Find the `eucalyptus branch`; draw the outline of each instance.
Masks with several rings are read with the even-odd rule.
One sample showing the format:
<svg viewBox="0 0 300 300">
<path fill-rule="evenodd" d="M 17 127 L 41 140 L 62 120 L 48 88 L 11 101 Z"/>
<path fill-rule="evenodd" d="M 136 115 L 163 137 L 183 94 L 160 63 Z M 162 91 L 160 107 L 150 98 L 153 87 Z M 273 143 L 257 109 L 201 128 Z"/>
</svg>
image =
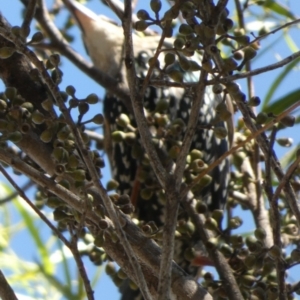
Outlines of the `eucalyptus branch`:
<svg viewBox="0 0 300 300">
<path fill-rule="evenodd" d="M 296 24 L 300 22 L 300 19 L 295 20 L 290 22 L 288 22 L 276 28 L 275 29 L 268 32 L 257 37 L 253 40 L 247 45 L 248 46 L 252 44 L 256 43 L 261 40 L 267 37 L 272 34 L 274 34 L 278 31 Z M 235 50 L 234 51 L 234 52 L 238 51 L 246 47 L 246 46 L 242 46 Z"/>
<path fill-rule="evenodd" d="M 18 300 L 18 299 L 15 294 L 13 290 L 7 281 L 4 275 L 0 269 L 0 296 L 2 300 Z"/>
</svg>

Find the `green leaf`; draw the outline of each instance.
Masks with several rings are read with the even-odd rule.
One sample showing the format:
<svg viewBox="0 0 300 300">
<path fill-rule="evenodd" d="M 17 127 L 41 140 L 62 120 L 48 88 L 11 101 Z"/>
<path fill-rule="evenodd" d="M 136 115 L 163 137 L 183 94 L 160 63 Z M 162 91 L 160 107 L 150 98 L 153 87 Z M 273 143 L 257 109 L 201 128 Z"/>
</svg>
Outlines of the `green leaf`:
<svg viewBox="0 0 300 300">
<path fill-rule="evenodd" d="M 285 110 L 292 105 L 300 100 L 300 89 L 296 89 L 298 90 L 293 91 L 286 95 L 276 100 L 269 105 L 263 107 L 263 112 L 269 113 L 270 112 L 274 113 L 275 115 L 278 114 L 279 114 Z"/>
<path fill-rule="evenodd" d="M 285 67 L 283 70 L 277 77 L 274 81 L 269 90 L 263 102 L 262 106 L 262 110 L 265 111 L 266 111 L 267 106 L 272 98 L 275 92 L 286 77 L 289 72 L 299 63 L 300 59 L 300 58 L 297 58 Z"/>
<path fill-rule="evenodd" d="M 278 2 L 278 1 L 271 0 L 267 0 L 264 4 L 264 7 L 268 8 L 274 12 L 278 14 L 289 18 L 294 20 L 296 19 L 294 15 L 291 12 L 289 8 L 279 3 Z"/>
<path fill-rule="evenodd" d="M 34 218 L 31 216 L 33 215 L 25 206 L 20 203 L 20 201 L 15 201 L 14 204 L 23 219 L 27 229 L 35 243 L 37 247 L 37 249 L 40 255 L 41 261 L 42 264 L 44 269 L 47 274 L 53 274 L 54 270 L 54 267 L 52 263 L 49 258 L 50 258 L 50 253 L 49 253 L 44 241 L 42 239 L 39 230 L 39 226 L 34 222 Z"/>
</svg>

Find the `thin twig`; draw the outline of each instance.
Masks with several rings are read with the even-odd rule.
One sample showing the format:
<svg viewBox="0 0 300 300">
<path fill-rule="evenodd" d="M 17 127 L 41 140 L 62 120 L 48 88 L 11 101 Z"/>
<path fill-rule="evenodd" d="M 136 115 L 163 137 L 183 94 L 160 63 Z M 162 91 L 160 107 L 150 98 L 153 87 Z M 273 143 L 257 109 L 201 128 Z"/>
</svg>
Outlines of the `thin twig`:
<svg viewBox="0 0 300 300">
<path fill-rule="evenodd" d="M 72 253 L 76 263 L 78 271 L 79 271 L 81 277 L 86 291 L 87 299 L 90 300 L 94 300 L 94 291 L 93 291 L 85 268 L 80 254 L 78 250 L 78 232 L 82 229 L 83 221 L 83 217 L 81 220 L 82 224 L 80 226 L 80 223 L 76 234 L 74 228 L 70 223 L 69 228 L 69 230 L 71 234 L 71 236 L 70 249 Z"/>
<path fill-rule="evenodd" d="M 37 1 L 38 0 L 29 0 L 29 3 L 26 8 L 25 14 L 21 28 L 26 31 L 29 29 L 30 29 L 30 25 L 31 23 L 33 18 L 34 18 Z"/>
</svg>

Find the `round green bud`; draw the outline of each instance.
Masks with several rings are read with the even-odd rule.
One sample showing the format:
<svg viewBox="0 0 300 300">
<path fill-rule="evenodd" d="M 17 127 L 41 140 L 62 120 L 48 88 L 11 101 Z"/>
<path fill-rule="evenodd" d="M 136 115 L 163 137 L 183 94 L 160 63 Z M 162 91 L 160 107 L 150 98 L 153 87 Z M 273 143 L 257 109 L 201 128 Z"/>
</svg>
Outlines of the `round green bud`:
<svg viewBox="0 0 300 300">
<path fill-rule="evenodd" d="M 18 26 L 13 26 L 11 29 L 11 31 L 13 34 L 14 35 L 17 37 L 21 37 L 21 28 Z"/>
<path fill-rule="evenodd" d="M 266 123 L 268 119 L 268 115 L 266 113 L 262 112 L 261 111 L 258 115 L 257 113 L 256 119 L 256 123 L 261 125 L 262 124 Z"/>
<path fill-rule="evenodd" d="M 105 270 L 106 274 L 110 276 L 114 276 L 112 275 L 116 274 L 116 268 L 114 263 L 112 262 L 108 262 L 106 265 Z"/>
<path fill-rule="evenodd" d="M 31 42 L 30 40 L 30 44 L 38 44 L 43 41 L 44 37 L 45 36 L 41 33 L 43 32 L 36 32 L 32 37 Z"/>
<path fill-rule="evenodd" d="M 126 134 L 124 132 L 120 131 L 114 131 L 112 134 L 112 140 L 117 143 L 122 142 L 125 140 Z"/>
<path fill-rule="evenodd" d="M 184 39 L 179 37 L 175 39 L 173 44 L 176 49 L 182 49 L 184 47 L 185 43 Z"/>
<path fill-rule="evenodd" d="M 74 97 L 75 93 L 76 93 L 76 89 L 71 85 L 70 85 L 66 87 L 66 93 L 71 96 Z"/>
<path fill-rule="evenodd" d="M 150 6 L 153 12 L 157 13 L 161 10 L 162 4 L 160 0 L 151 0 L 150 2 Z"/>
<path fill-rule="evenodd" d="M 295 119 L 296 120 L 294 116 L 290 115 L 286 115 L 288 116 L 284 116 L 280 121 L 281 124 L 287 127 L 293 127 L 295 123 Z"/>
<path fill-rule="evenodd" d="M 13 101 L 17 95 L 17 89 L 14 87 L 7 87 L 5 91 L 5 95 L 9 100 Z"/>
<path fill-rule="evenodd" d="M 95 237 L 94 244 L 95 246 L 99 247 L 103 247 L 104 243 L 104 238 L 103 234 L 99 233 L 101 234 L 99 234 Z"/>
<path fill-rule="evenodd" d="M 186 24 L 181 24 L 179 28 L 179 33 L 181 33 L 183 35 L 188 35 L 194 33 L 194 31 L 190 25 Z"/>
<path fill-rule="evenodd" d="M 75 181 L 81 182 L 85 180 L 86 178 L 86 174 L 85 170 L 79 169 L 77 170 L 76 170 L 70 173 L 70 174 Z"/>
<path fill-rule="evenodd" d="M 280 146 L 285 147 L 291 147 L 293 143 L 293 139 L 291 138 L 277 138 L 276 141 Z"/>
<path fill-rule="evenodd" d="M 266 237 L 266 233 L 265 229 L 260 227 L 261 228 L 256 228 L 254 232 L 254 234 L 257 239 L 258 240 L 262 242 L 264 242 L 264 241 Z"/>
<path fill-rule="evenodd" d="M 260 98 L 256 96 L 253 96 L 253 98 L 252 96 L 248 102 L 248 105 L 254 107 L 259 106 L 261 102 Z"/>
<path fill-rule="evenodd" d="M 49 99 L 47 99 L 41 103 L 42 107 L 47 111 L 52 111 L 53 109 L 53 102 Z"/>
<path fill-rule="evenodd" d="M 190 151 L 191 160 L 193 161 L 197 159 L 201 159 L 203 158 L 203 154 L 200 150 L 196 149 L 194 149 Z"/>
<path fill-rule="evenodd" d="M 82 115 L 86 114 L 89 110 L 89 104 L 85 102 L 79 102 L 78 108 L 80 115 Z"/>
<path fill-rule="evenodd" d="M 9 140 L 14 143 L 17 143 L 21 141 L 23 136 L 22 137 L 22 133 L 19 131 L 15 131 L 13 132 L 8 135 L 8 140 Z"/>
<path fill-rule="evenodd" d="M 246 47 L 244 50 L 244 60 L 247 61 L 248 61 L 254 58 L 257 54 L 256 50 L 255 50 L 251 47 Z"/>
<path fill-rule="evenodd" d="M 89 95 L 86 97 L 86 102 L 89 104 L 95 104 L 99 102 L 99 99 L 97 95 L 93 93 Z"/>
<path fill-rule="evenodd" d="M 49 58 L 49 60 L 53 66 L 57 67 L 59 65 L 60 61 L 60 55 L 58 54 L 52 54 Z"/>
<path fill-rule="evenodd" d="M 276 259 L 282 258 L 281 257 L 282 252 L 279 246 L 275 245 L 273 245 L 269 250 L 268 252 L 271 258 Z"/>
<path fill-rule="evenodd" d="M 10 47 L 4 47 L 0 48 L 0 58 L 2 59 L 6 59 L 10 57 L 14 54 L 15 50 L 14 48 Z"/>
<path fill-rule="evenodd" d="M 79 164 L 79 160 L 77 156 L 73 154 L 68 157 L 67 166 L 68 169 L 75 169 L 77 168 Z"/>
<path fill-rule="evenodd" d="M 91 121 L 96 124 L 98 125 L 102 125 L 104 122 L 104 118 L 102 114 L 98 114 L 94 116 Z"/>
<path fill-rule="evenodd" d="M 128 116 L 128 115 L 121 113 L 123 114 L 118 115 L 120 116 L 116 119 L 116 124 L 124 128 L 126 128 L 129 124 L 130 126 L 130 120 Z"/>
<path fill-rule="evenodd" d="M 153 190 L 149 188 L 145 188 L 141 190 L 140 194 L 142 199 L 145 200 L 150 200 L 152 198 L 153 194 Z"/>
<path fill-rule="evenodd" d="M 176 82 L 177 82 L 181 83 L 183 80 L 183 76 L 182 72 L 181 72 L 177 70 L 171 70 L 168 72 L 168 76 L 173 80 Z"/>
<path fill-rule="evenodd" d="M 108 181 L 106 185 L 107 192 L 108 191 L 116 190 L 118 188 L 119 184 L 116 180 L 111 179 L 111 180 Z"/>
<path fill-rule="evenodd" d="M 150 15 L 149 14 L 146 10 L 142 9 L 137 12 L 137 16 L 139 20 L 148 20 L 150 19 Z"/>
<path fill-rule="evenodd" d="M 175 61 L 175 55 L 172 53 L 167 53 L 164 58 L 165 65 L 168 66 L 174 63 Z"/>
<path fill-rule="evenodd" d="M 135 29 L 138 31 L 143 31 L 147 29 L 147 28 L 150 24 L 143 20 L 139 20 L 141 21 L 137 21 L 135 24 Z"/>
<path fill-rule="evenodd" d="M 213 231 L 218 231 L 219 229 L 218 223 L 214 218 L 210 217 L 208 217 L 205 222 L 204 225 L 205 228 Z"/>
<path fill-rule="evenodd" d="M 0 99 L 0 110 L 1 112 L 5 112 L 7 108 L 7 102 L 4 100 Z"/>
<path fill-rule="evenodd" d="M 52 140 L 53 136 L 53 130 L 51 129 L 47 129 L 45 130 L 41 133 L 40 138 L 44 143 L 48 143 Z"/>
</svg>

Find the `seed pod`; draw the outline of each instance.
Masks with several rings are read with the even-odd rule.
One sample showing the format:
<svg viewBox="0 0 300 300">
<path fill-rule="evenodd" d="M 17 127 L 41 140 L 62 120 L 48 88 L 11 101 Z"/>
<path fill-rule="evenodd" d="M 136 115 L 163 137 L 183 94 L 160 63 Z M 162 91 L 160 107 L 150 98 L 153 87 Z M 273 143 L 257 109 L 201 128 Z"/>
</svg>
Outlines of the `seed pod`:
<svg viewBox="0 0 300 300">
<path fill-rule="evenodd" d="M 48 143 L 52 140 L 53 136 L 53 130 L 51 129 L 47 129 L 45 130 L 41 133 L 40 138 L 44 143 Z"/>
<path fill-rule="evenodd" d="M 226 72 L 230 72 L 236 70 L 238 66 L 237 62 L 231 57 L 228 58 L 224 59 L 223 60 L 223 71 Z"/>
<path fill-rule="evenodd" d="M 217 209 L 213 211 L 212 214 L 212 218 L 216 220 L 219 226 L 220 225 L 221 225 L 223 219 L 224 213 L 224 211 L 220 209 Z"/>
<path fill-rule="evenodd" d="M 184 39 L 179 37 L 175 39 L 173 43 L 174 47 L 177 49 L 182 49 L 184 47 L 185 43 Z"/>
<path fill-rule="evenodd" d="M 5 95 L 9 100 L 13 101 L 17 95 L 17 89 L 14 87 L 7 87 L 5 91 Z"/>
<path fill-rule="evenodd" d="M 244 52 L 240 50 L 239 51 L 235 51 L 233 54 L 233 58 L 236 60 L 242 60 L 244 57 Z"/>
<path fill-rule="evenodd" d="M 231 229 L 235 229 L 239 228 L 242 224 L 243 222 L 241 218 L 237 216 L 232 218 L 229 221 L 229 228 Z"/>
<path fill-rule="evenodd" d="M 14 35 L 17 37 L 21 37 L 21 28 L 18 26 L 13 26 L 11 29 L 11 31 L 13 34 Z"/>
<path fill-rule="evenodd" d="M 23 136 L 21 132 L 19 131 L 15 131 L 11 133 L 10 133 L 7 138 L 9 138 L 7 139 L 14 143 L 17 143 L 21 141 Z"/>
<path fill-rule="evenodd" d="M 213 231 L 218 231 L 219 229 L 218 223 L 214 218 L 210 217 L 208 217 L 205 222 L 204 225 L 205 228 Z"/>
<path fill-rule="evenodd" d="M 265 232 L 264 228 L 259 227 L 261 228 L 256 228 L 254 232 L 255 237 L 259 240 L 259 241 L 264 242 L 264 241 L 266 237 L 266 230 Z"/>
<path fill-rule="evenodd" d="M 295 117 L 291 115 L 286 115 L 288 116 L 283 117 L 280 121 L 281 124 L 287 127 L 293 127 L 295 123 Z"/>
<path fill-rule="evenodd" d="M 104 237 L 102 233 L 101 233 L 97 235 L 94 240 L 94 245 L 98 247 L 103 247 L 105 239 L 104 241 Z"/>
<path fill-rule="evenodd" d="M 266 113 L 262 112 L 261 111 L 258 115 L 257 113 L 256 119 L 256 123 L 261 125 L 266 123 L 268 119 L 268 115 Z"/>
<path fill-rule="evenodd" d="M 281 256 L 282 251 L 281 250 L 279 246 L 275 245 L 273 245 L 269 250 L 268 252 L 271 258 L 275 259 L 279 259 Z"/>
<path fill-rule="evenodd" d="M 139 20 L 148 20 L 150 19 L 150 15 L 149 14 L 146 10 L 142 9 L 137 12 L 137 16 Z"/>
<path fill-rule="evenodd" d="M 213 237 L 214 238 L 210 238 L 206 243 L 206 248 L 209 252 L 209 250 L 213 250 L 217 248 L 219 241 L 218 239 Z"/>
<path fill-rule="evenodd" d="M 58 208 L 53 211 L 53 216 L 55 221 L 66 221 L 72 219 L 72 216 L 69 214 L 68 214 L 62 210 Z"/>
<path fill-rule="evenodd" d="M 255 96 L 253 98 L 252 96 L 248 102 L 248 105 L 254 107 L 256 107 L 260 105 L 261 101 L 259 97 Z"/>
<path fill-rule="evenodd" d="M 107 192 L 108 191 L 116 190 L 118 188 L 119 184 L 116 180 L 111 179 L 111 180 L 108 181 L 106 185 Z"/>
<path fill-rule="evenodd" d="M 7 102 L 4 100 L 0 99 L 0 110 L 1 112 L 5 112 L 7 108 Z"/>
<path fill-rule="evenodd" d="M 80 115 L 82 115 L 86 114 L 89 110 L 89 104 L 85 102 L 80 102 L 78 106 L 78 108 Z"/>
<path fill-rule="evenodd" d="M 2 59 L 6 59 L 10 57 L 14 54 L 15 50 L 14 48 L 10 47 L 4 47 L 0 48 L 0 58 Z"/>
<path fill-rule="evenodd" d="M 28 37 L 30 33 L 30 27 L 29 25 L 25 25 L 23 24 L 21 28 L 21 34 L 24 39 Z"/>
<path fill-rule="evenodd" d="M 167 53 L 164 58 L 165 66 L 167 66 L 172 65 L 175 61 L 175 55 L 172 53 Z"/>
<path fill-rule="evenodd" d="M 142 199 L 145 200 L 150 200 L 153 195 L 153 190 L 149 188 L 145 188 L 141 190 L 140 194 Z"/>
<path fill-rule="evenodd" d="M 203 158 L 203 154 L 200 150 L 196 149 L 194 149 L 190 151 L 191 160 L 193 161 L 197 159 L 201 159 Z"/>
<path fill-rule="evenodd" d="M 71 85 L 70 85 L 66 87 L 66 93 L 71 96 L 74 97 L 75 93 L 76 93 L 76 89 Z"/>
<path fill-rule="evenodd" d="M 246 47 L 244 50 L 244 60 L 247 61 L 248 61 L 254 58 L 257 54 L 257 52 L 251 47 Z"/>
<path fill-rule="evenodd" d="M 162 4 L 160 0 L 151 0 L 150 2 L 150 6 L 153 12 L 157 13 L 161 10 Z"/>
<path fill-rule="evenodd" d="M 196 205 L 196 208 L 195 208 L 197 212 L 197 213 L 201 214 L 205 214 L 207 211 L 207 205 L 201 201 L 198 201 Z"/>
<path fill-rule="evenodd" d="M 285 147 L 291 147 L 293 143 L 293 139 L 291 138 L 277 138 L 276 141 L 280 146 Z"/>
<path fill-rule="evenodd" d="M 190 34 L 194 33 L 194 31 L 190 25 L 186 24 L 181 24 L 179 28 L 179 33 L 181 33 L 183 35 L 190 35 Z"/>
<path fill-rule="evenodd" d="M 102 114 L 98 114 L 94 116 L 91 121 L 96 124 L 98 125 L 102 125 L 104 122 L 104 118 Z"/>
<path fill-rule="evenodd" d="M 238 84 L 234 82 L 230 82 L 226 84 L 226 88 L 228 92 L 232 94 L 236 94 L 236 93 L 240 92 L 240 88 Z"/>
<path fill-rule="evenodd" d="M 87 100 L 85 101 L 89 104 L 97 104 L 99 101 L 99 99 L 97 95 L 93 93 L 89 95 L 88 95 L 85 100 Z"/>
<path fill-rule="evenodd" d="M 226 257 L 224 258 L 230 258 L 232 255 L 234 251 L 233 250 L 228 244 L 222 244 L 220 248 L 220 252 Z"/>
<path fill-rule="evenodd" d="M 28 43 L 31 44 L 38 44 L 42 42 L 44 38 L 44 34 L 43 36 L 42 32 L 36 32 L 32 37 L 30 42 Z"/>
<path fill-rule="evenodd" d="M 188 261 L 194 261 L 192 260 L 196 257 L 196 253 L 194 248 L 187 248 L 186 250 L 185 248 L 184 254 L 184 258 Z"/>
<path fill-rule="evenodd" d="M 126 128 L 129 124 L 130 126 L 130 120 L 128 116 L 128 115 L 121 113 L 123 114 L 118 115 L 120 116 L 116 119 L 116 124 L 124 128 Z"/>
<path fill-rule="evenodd" d="M 107 275 L 112 276 L 115 274 L 116 274 L 116 268 L 114 263 L 112 262 L 108 262 L 105 267 L 105 271 Z"/>
<path fill-rule="evenodd" d="M 213 70 L 213 65 L 211 61 L 212 60 L 208 60 L 202 63 L 202 67 L 205 71 L 210 72 L 214 71 Z"/>
<path fill-rule="evenodd" d="M 291 253 L 291 258 L 294 263 L 297 262 L 299 262 L 300 260 L 300 249 L 293 249 Z"/>
<path fill-rule="evenodd" d="M 139 20 L 141 21 L 137 21 L 135 24 L 135 29 L 138 31 L 143 31 L 147 29 L 147 28 L 150 24 L 143 20 Z"/>
<path fill-rule="evenodd" d="M 177 70 L 170 70 L 168 73 L 169 77 L 176 82 L 180 82 L 180 84 L 183 80 L 183 76 L 182 72 L 181 72 Z"/>
<path fill-rule="evenodd" d="M 79 160 L 77 156 L 73 154 L 69 156 L 67 164 L 67 168 L 70 169 L 75 169 L 77 168 L 79 164 Z"/>
<path fill-rule="evenodd" d="M 86 174 L 85 170 L 79 169 L 76 170 L 72 172 L 70 172 L 70 174 L 75 181 L 82 182 L 86 179 Z"/>
<path fill-rule="evenodd" d="M 117 143 L 122 142 L 123 142 L 126 136 L 127 135 L 123 132 L 121 131 L 116 131 L 112 133 L 112 140 Z"/>
</svg>

